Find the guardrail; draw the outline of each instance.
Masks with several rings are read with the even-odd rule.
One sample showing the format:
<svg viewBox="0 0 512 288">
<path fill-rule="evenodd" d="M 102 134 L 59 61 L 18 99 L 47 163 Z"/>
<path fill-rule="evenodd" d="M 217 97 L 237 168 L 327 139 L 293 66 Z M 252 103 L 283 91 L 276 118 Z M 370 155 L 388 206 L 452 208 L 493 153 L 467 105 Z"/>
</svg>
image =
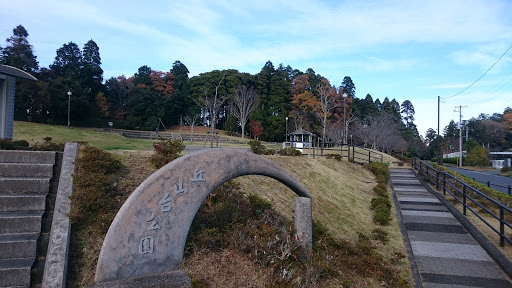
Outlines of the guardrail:
<svg viewBox="0 0 512 288">
<path fill-rule="evenodd" d="M 491 188 L 491 186 L 507 189 L 507 193 L 508 195 L 512 195 L 512 185 L 505 186 L 491 183 L 490 181 L 482 181 L 476 180 L 473 176 L 472 178 L 473 180 L 483 184 L 487 185 L 487 187 Z"/>
<path fill-rule="evenodd" d="M 412 163 L 413 169 L 418 170 L 418 174 L 423 175 L 430 183 L 435 184 L 436 190 L 442 190 L 444 196 L 448 192 L 455 200 L 463 205 L 463 215 L 467 216 L 467 210 L 470 211 L 496 233 L 500 238 L 500 246 L 504 246 L 506 241 L 512 245 L 512 240 L 507 236 L 506 229 L 510 232 L 512 228 L 512 224 L 505 219 L 512 219 L 512 209 L 499 202 L 473 187 L 444 171 L 438 170 L 421 160 L 414 158 Z M 499 222 L 499 227 L 496 227 L 480 215 L 482 213 L 487 214 Z"/>
</svg>

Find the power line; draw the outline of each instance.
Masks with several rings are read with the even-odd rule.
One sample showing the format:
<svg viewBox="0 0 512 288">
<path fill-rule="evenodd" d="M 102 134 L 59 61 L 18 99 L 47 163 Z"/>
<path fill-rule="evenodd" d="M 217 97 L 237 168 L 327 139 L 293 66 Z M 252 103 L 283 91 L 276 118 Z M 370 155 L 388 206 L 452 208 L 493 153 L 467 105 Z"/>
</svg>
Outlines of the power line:
<svg viewBox="0 0 512 288">
<path fill-rule="evenodd" d="M 443 98 L 446 99 L 451 98 L 456 96 L 462 93 L 471 87 L 487 74 L 506 54 L 512 47 L 512 43 L 508 48 L 498 59 L 491 67 L 484 72 L 481 76 L 468 86 L 461 91 L 451 96 Z"/>
</svg>

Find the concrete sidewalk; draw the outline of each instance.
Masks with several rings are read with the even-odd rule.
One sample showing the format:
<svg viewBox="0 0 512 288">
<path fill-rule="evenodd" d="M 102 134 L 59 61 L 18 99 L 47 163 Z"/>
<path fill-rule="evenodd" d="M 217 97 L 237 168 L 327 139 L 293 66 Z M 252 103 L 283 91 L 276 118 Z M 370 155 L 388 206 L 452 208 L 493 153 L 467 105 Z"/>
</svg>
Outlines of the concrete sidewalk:
<svg viewBox="0 0 512 288">
<path fill-rule="evenodd" d="M 437 198 L 426 189 L 411 170 L 405 169 L 390 169 L 391 182 L 395 198 L 398 202 L 397 210 L 400 214 L 403 237 L 412 255 L 409 259 L 413 261 L 412 266 L 421 283 L 417 283 L 416 287 L 451 287 L 455 288 L 464 287 L 487 287 L 491 288 L 506 287 L 512 288 L 512 284 L 507 276 L 495 262 Z"/>
</svg>

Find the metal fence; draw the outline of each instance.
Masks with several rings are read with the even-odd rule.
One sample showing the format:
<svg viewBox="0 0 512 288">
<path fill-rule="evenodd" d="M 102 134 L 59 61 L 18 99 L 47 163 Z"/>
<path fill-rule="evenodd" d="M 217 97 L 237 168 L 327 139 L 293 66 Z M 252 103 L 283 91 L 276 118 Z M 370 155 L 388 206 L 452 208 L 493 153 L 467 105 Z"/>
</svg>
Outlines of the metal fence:
<svg viewBox="0 0 512 288">
<path fill-rule="evenodd" d="M 504 246 L 506 241 L 512 245 L 512 241 L 506 232 L 511 232 L 512 226 L 509 219 L 512 219 L 512 209 L 499 202 L 473 187 L 444 171 L 438 170 L 434 168 L 430 165 L 416 158 L 412 162 L 413 169 L 418 170 L 418 174 L 423 175 L 430 183 L 435 184 L 436 190 L 442 190 L 443 194 L 449 193 L 455 200 L 463 205 L 463 214 L 467 216 L 467 210 L 470 211 L 491 229 L 500 237 L 500 246 Z M 482 214 L 490 216 L 499 222 L 499 227 L 495 227 L 490 221 L 486 220 Z"/>
<path fill-rule="evenodd" d="M 508 195 L 512 195 L 512 185 L 505 186 L 491 183 L 490 181 L 482 181 L 476 180 L 473 176 L 472 178 L 473 180 L 483 184 L 487 185 L 487 187 L 492 188 L 491 186 L 505 189 L 508 191 L 506 192 Z M 495 190 L 497 190 L 496 188 Z"/>
</svg>

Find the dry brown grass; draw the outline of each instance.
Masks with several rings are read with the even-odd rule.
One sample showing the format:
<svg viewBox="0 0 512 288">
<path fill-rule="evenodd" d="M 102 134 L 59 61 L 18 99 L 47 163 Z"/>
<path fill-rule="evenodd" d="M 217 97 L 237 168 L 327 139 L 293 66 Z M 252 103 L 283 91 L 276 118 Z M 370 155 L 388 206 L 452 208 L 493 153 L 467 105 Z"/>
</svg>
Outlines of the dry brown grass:
<svg viewBox="0 0 512 288">
<path fill-rule="evenodd" d="M 265 156 L 286 170 L 309 190 L 313 197 L 313 215 L 315 219 L 324 224 L 334 237 L 352 242 L 358 241 L 358 232 L 371 237 L 373 228 L 380 227 L 389 234 L 389 242 L 385 245 L 376 240 L 372 240 L 378 252 L 391 262 L 398 266 L 404 278 L 412 280 L 408 261 L 404 260 L 397 262 L 392 260 L 399 254 L 406 255 L 395 214 L 389 225 L 384 227 L 376 225 L 372 219 L 372 213 L 369 209 L 371 199 L 374 195 L 372 190 L 376 183 L 374 176 L 369 171 L 355 164 L 328 159 L 299 157 Z M 217 253 L 205 252 L 196 253 L 186 259 L 183 266 L 195 280 L 204 279 L 209 287 L 262 287 L 268 274 L 262 266 L 254 263 L 248 256 L 236 251 L 223 250 Z M 293 218 L 293 200 L 296 196 L 291 190 L 279 182 L 270 178 L 261 176 L 245 176 L 235 179 L 245 194 L 256 194 L 270 201 L 274 209 L 289 219 Z M 118 200 L 121 204 L 138 185 L 155 171 L 149 164 L 150 151 L 115 151 L 116 155 L 121 158 L 126 167 L 122 177 L 117 184 L 120 196 Z M 83 287 L 92 284 L 97 259 L 104 235 L 82 235 L 82 237 L 95 237 L 97 246 L 88 248 L 82 255 L 89 255 L 84 261 L 77 282 L 71 283 L 70 287 Z M 356 281 L 363 287 L 380 287 L 380 283 L 369 277 Z M 332 283 L 331 287 L 342 287 L 343 283 Z"/>
<path fill-rule="evenodd" d="M 332 159 L 318 158 L 271 156 L 264 156 L 276 163 L 287 171 L 302 184 L 309 191 L 313 198 L 313 217 L 326 226 L 329 231 L 334 237 L 355 242 L 358 238 L 358 232 L 369 236 L 374 228 L 381 227 L 389 234 L 389 242 L 385 245 L 376 242 L 382 255 L 387 259 L 392 259 L 396 253 L 406 254 L 394 208 L 392 207 L 392 219 L 388 226 L 379 226 L 373 222 L 373 214 L 369 208 L 371 199 L 375 196 L 372 190 L 377 183 L 372 173 L 358 165 Z M 293 201 L 295 194 L 288 188 L 279 182 L 270 178 L 262 176 L 244 176 L 234 180 L 240 184 L 242 192 L 249 194 L 254 193 L 270 201 L 275 209 L 289 219 L 293 219 Z M 403 261 L 399 265 L 405 277 L 410 279 L 410 270 L 408 262 Z"/>
<path fill-rule="evenodd" d="M 184 261 L 183 265 L 185 269 L 189 274 L 194 275 L 194 279 L 199 279 L 200 283 L 193 283 L 196 285 L 214 288 L 219 287 L 250 287 L 257 288 L 264 287 L 269 273 L 265 273 L 260 265 L 257 265 L 245 255 L 237 251 L 227 250 L 223 250 L 216 253 L 206 252 L 202 252 L 196 253 Z M 238 275 L 233 275 L 234 272 Z M 199 280 L 193 280 L 196 282 Z"/>
</svg>

